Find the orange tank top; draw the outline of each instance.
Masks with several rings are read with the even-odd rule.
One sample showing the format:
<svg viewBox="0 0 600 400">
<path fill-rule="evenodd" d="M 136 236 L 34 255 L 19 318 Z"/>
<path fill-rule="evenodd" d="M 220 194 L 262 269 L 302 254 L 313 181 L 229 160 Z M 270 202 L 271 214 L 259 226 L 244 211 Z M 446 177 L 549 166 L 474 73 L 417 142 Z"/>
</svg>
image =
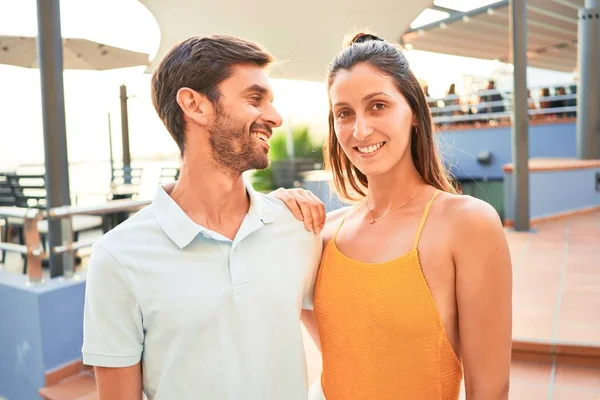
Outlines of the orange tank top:
<svg viewBox="0 0 600 400">
<path fill-rule="evenodd" d="M 356 261 L 346 256 L 337 248 L 335 240 L 343 222 L 325 249 L 315 287 L 314 310 L 320 336 L 323 361 L 321 382 L 326 400 L 454 400 L 458 399 L 462 377 L 462 366 L 448 340 L 433 298 L 421 269 L 418 253 L 419 239 L 432 203 L 439 192 L 436 191 L 425 207 L 411 251 L 396 259 L 383 263 L 365 263 Z"/>
</svg>

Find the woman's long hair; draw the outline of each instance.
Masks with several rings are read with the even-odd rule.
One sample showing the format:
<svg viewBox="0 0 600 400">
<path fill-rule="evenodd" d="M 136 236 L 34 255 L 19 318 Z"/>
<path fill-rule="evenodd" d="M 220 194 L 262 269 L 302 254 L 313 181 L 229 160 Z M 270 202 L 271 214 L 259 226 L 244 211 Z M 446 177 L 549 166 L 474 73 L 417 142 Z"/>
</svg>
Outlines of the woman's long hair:
<svg viewBox="0 0 600 400">
<path fill-rule="evenodd" d="M 416 126 L 412 127 L 411 136 L 411 154 L 416 169 L 426 183 L 446 192 L 457 193 L 440 158 L 433 139 L 433 126 L 430 111 L 423 91 L 416 78 L 410 69 L 407 61 L 400 48 L 371 34 L 360 32 L 344 43 L 344 49 L 337 54 L 329 66 L 328 73 L 327 87 L 328 93 L 339 70 L 349 70 L 356 65 L 362 63 L 368 64 L 394 80 L 396 87 L 407 101 L 417 122 Z M 345 154 L 338 141 L 335 132 L 334 119 L 330 101 L 329 116 L 329 137 L 324 149 L 324 156 L 326 168 L 332 172 L 335 188 L 339 195 L 348 200 L 359 200 L 367 195 L 365 190 L 368 186 L 367 177 L 354 166 Z M 350 188 L 356 195 L 349 193 Z"/>
</svg>

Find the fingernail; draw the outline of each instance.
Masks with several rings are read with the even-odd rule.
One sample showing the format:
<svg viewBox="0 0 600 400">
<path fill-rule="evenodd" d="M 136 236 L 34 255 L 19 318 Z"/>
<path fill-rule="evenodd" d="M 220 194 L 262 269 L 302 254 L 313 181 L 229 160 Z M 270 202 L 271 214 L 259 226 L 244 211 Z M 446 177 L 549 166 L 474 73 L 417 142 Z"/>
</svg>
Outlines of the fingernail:
<svg viewBox="0 0 600 400">
<path fill-rule="evenodd" d="M 303 221 L 304 220 L 302 216 L 301 215 L 297 215 L 297 218 L 301 221 Z"/>
</svg>

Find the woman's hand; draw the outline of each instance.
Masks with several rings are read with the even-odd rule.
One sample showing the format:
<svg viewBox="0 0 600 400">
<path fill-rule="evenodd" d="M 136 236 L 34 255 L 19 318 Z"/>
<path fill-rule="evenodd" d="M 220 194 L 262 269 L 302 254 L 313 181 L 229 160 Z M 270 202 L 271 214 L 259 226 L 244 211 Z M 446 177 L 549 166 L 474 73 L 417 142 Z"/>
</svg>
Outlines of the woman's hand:
<svg viewBox="0 0 600 400">
<path fill-rule="evenodd" d="M 309 190 L 299 188 L 291 189 L 286 189 L 280 188 L 268 194 L 269 196 L 277 198 L 284 202 L 297 219 L 304 222 L 305 228 L 309 231 L 319 234 L 324 226 L 326 216 L 323 202 Z"/>
</svg>

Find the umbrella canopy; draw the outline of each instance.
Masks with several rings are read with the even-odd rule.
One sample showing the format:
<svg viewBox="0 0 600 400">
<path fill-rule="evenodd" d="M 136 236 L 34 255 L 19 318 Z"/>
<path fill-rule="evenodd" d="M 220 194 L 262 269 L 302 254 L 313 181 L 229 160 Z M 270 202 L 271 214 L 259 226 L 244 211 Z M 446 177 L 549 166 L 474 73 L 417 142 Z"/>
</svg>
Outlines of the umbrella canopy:
<svg viewBox="0 0 600 400">
<path fill-rule="evenodd" d="M 149 61 L 149 55 L 147 54 L 124 49 L 85 39 L 77 38 L 63 38 L 63 68 L 71 70 L 106 70 L 147 65 Z M 0 64 L 19 66 L 29 68 L 38 68 L 37 46 L 36 45 L 37 37 L 0 35 Z"/>
</svg>

